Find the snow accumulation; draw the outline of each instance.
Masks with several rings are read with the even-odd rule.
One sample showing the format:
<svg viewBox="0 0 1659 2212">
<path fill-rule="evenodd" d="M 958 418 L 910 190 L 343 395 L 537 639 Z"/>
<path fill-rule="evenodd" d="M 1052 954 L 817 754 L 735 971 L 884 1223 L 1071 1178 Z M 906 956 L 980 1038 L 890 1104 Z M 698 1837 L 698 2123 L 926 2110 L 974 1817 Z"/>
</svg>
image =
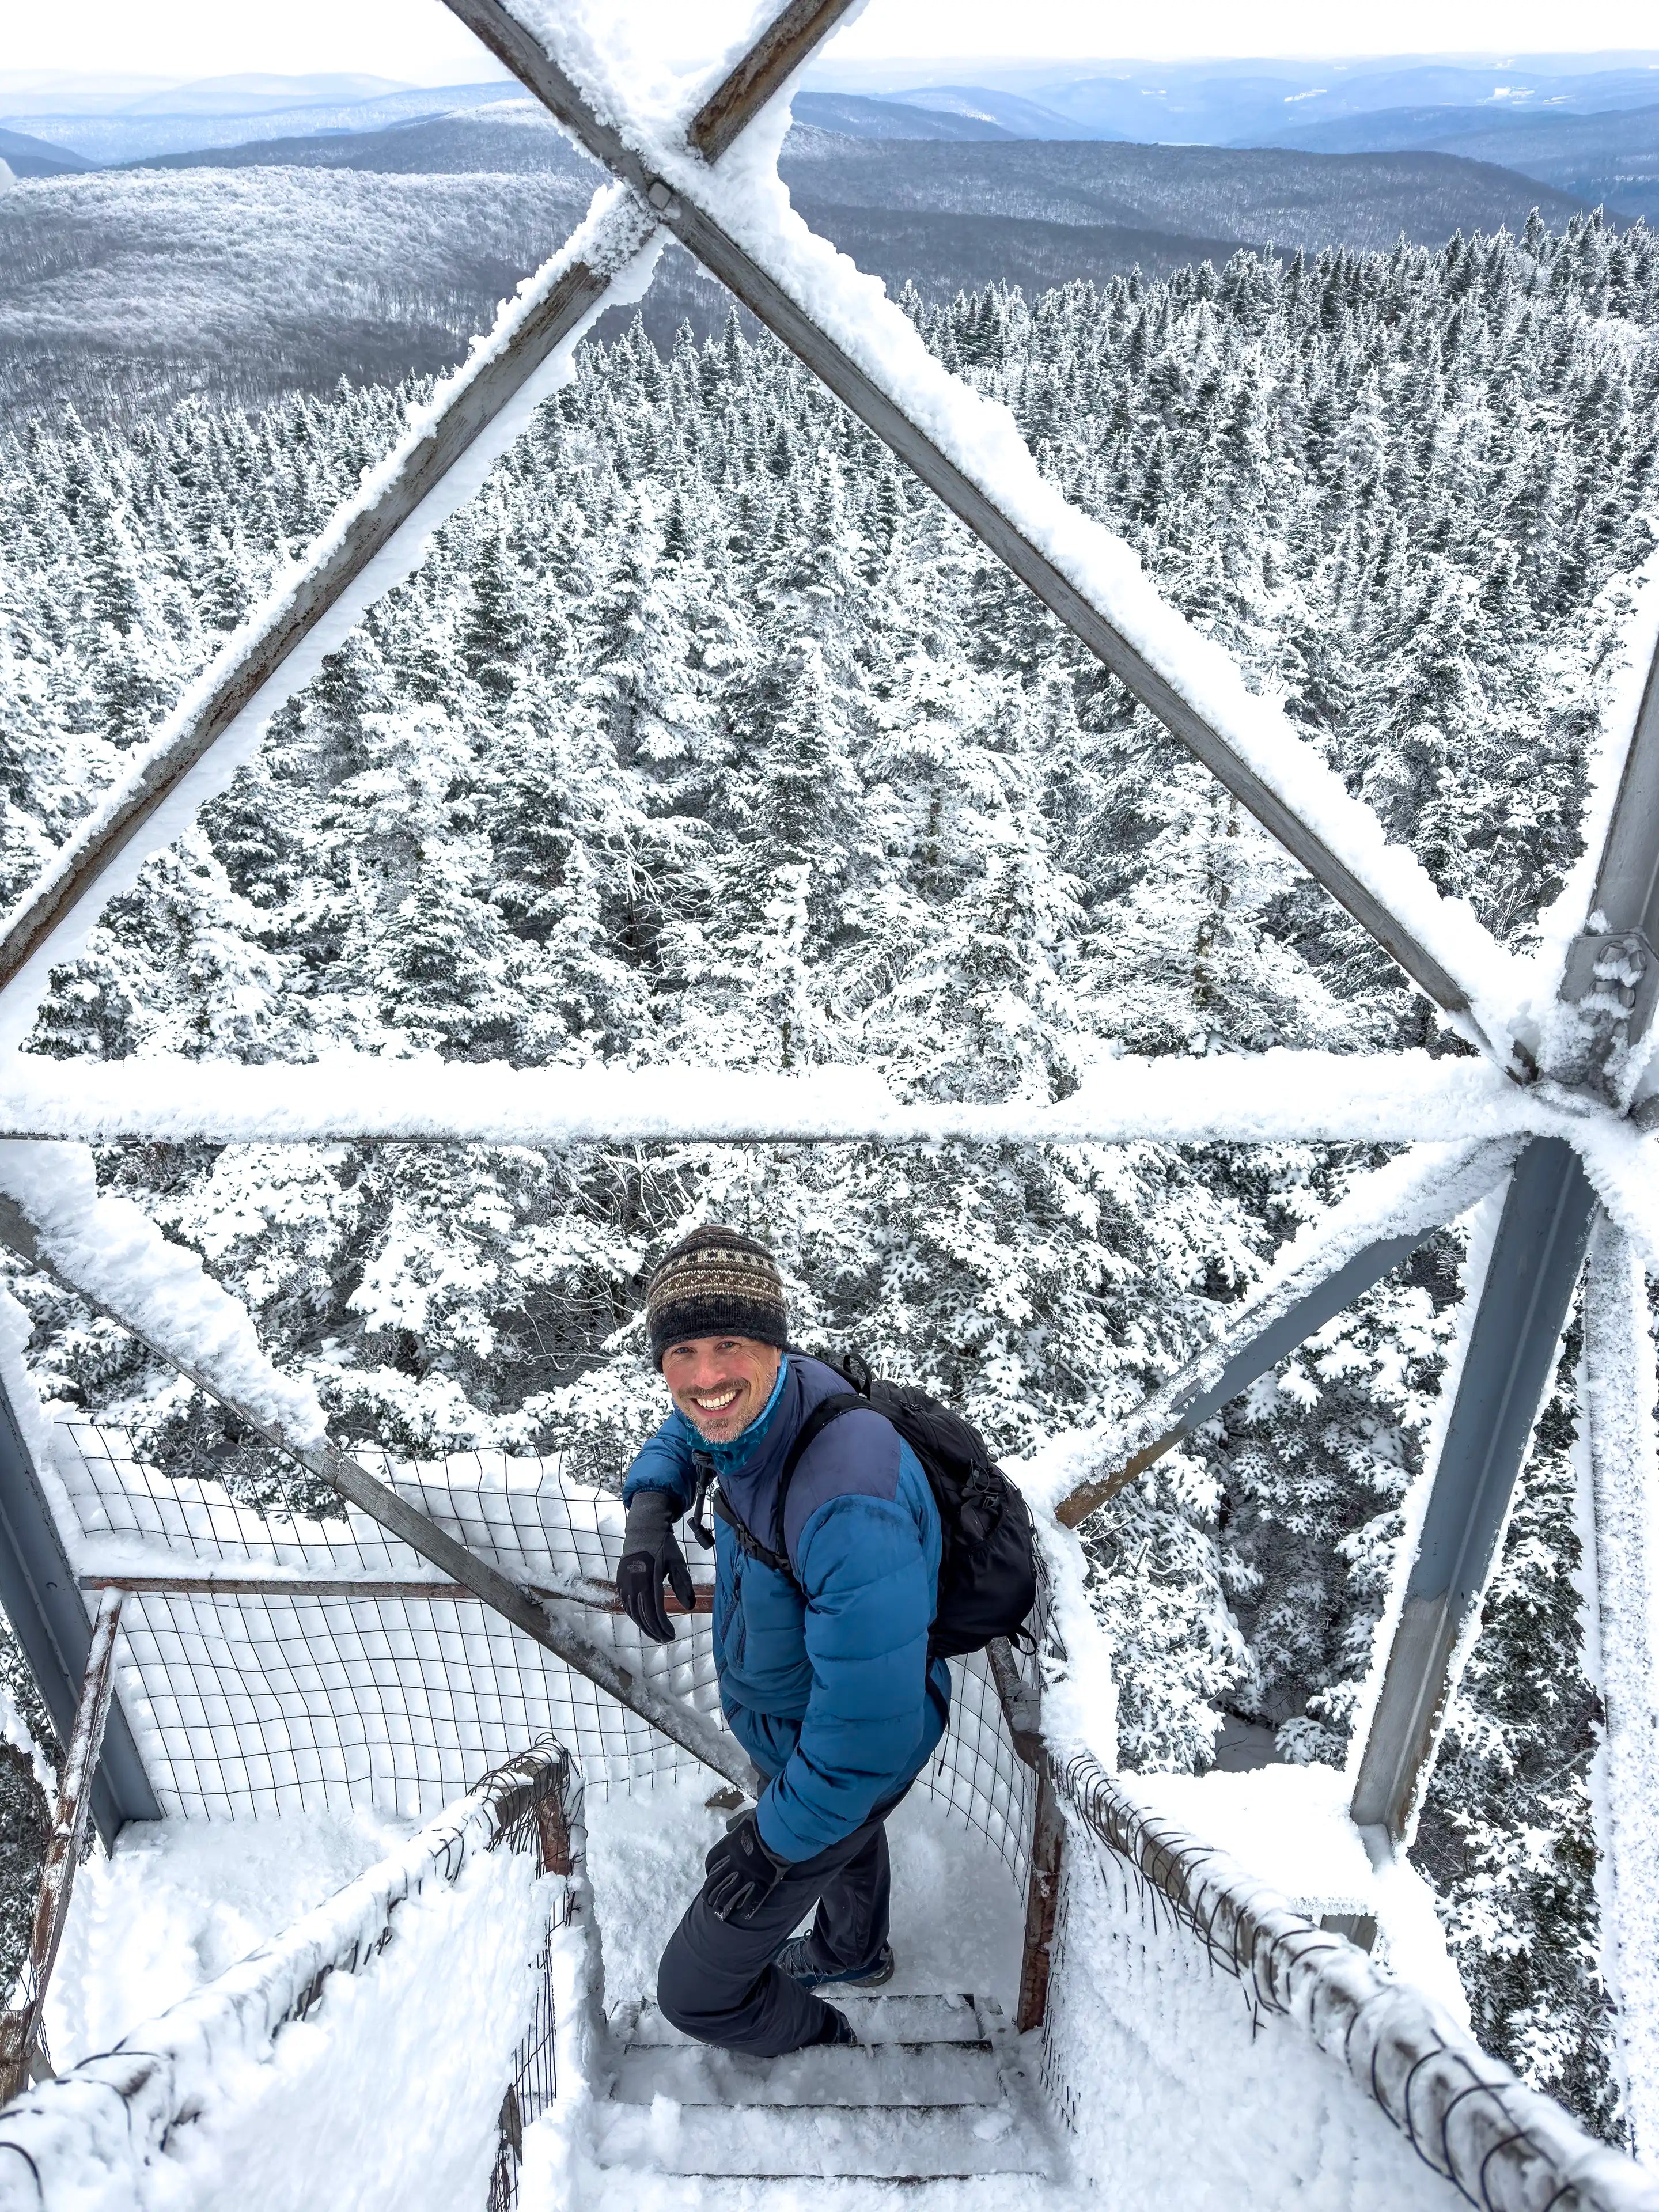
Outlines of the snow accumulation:
<svg viewBox="0 0 1659 2212">
<path fill-rule="evenodd" d="M 64 847 L 13 915 L 65 879 L 132 794 L 161 772 L 164 760 L 252 644 L 288 621 L 311 580 L 412 466 L 441 422 L 540 313 L 555 287 L 578 261 L 611 278 L 611 289 L 529 377 L 354 581 L 340 596 L 96 881 L 96 890 L 69 910 L 0 994 L 0 1050 L 16 1048 L 31 1029 L 52 968 L 76 958 L 106 901 L 131 888 L 146 861 L 173 843 L 257 750 L 271 714 L 313 678 L 325 656 L 338 648 L 372 605 L 417 568 L 436 529 L 474 494 L 518 438 L 538 407 L 571 376 L 576 347 L 604 309 L 644 296 L 663 240 L 622 186 L 597 192 L 587 217 L 562 247 L 524 283 L 463 365 L 438 386 L 428 403 L 410 409 L 405 434 L 364 477 L 357 495 L 337 512 L 301 561 L 290 567 L 185 695 L 130 770 Z"/>
<path fill-rule="evenodd" d="M 1278 1048 L 1254 1055 L 1097 1056 L 1094 1040 L 1078 1041 L 1085 1071 L 1077 1091 L 1061 1102 L 988 1103 L 902 1098 L 871 1067 L 823 1064 L 799 1076 L 670 1064 L 519 1069 L 417 1056 L 393 1059 L 343 1053 L 286 1066 L 157 1055 L 109 1063 L 19 1054 L 0 1062 L 0 1132 L 111 1139 L 141 1135 L 163 1141 L 264 1142 L 401 1139 L 559 1146 L 607 1141 L 873 1139 L 890 1143 L 981 1142 L 1411 1142 L 1578 1132 L 1585 1115 L 1536 1091 L 1520 1088 L 1485 1060 L 1436 1058 L 1423 1051 L 1359 1055 Z"/>
<path fill-rule="evenodd" d="M 418 1837 L 401 1845 L 244 1960 L 157 2017 L 129 2025 L 124 2048 L 33 2105 L 12 2124 L 48 2178 L 47 2202 L 89 2212 L 192 2212 L 234 2202 L 242 2212 L 299 2212 L 322 2201 L 439 2212 L 485 2202 L 502 2093 L 534 1994 L 531 1967 L 544 1935 L 548 1900 L 529 1855 L 468 1849 L 456 1880 L 422 1879 L 427 1849 Z M 214 1944 L 237 1933 L 234 1915 L 219 1915 L 210 1890 L 223 1882 L 252 1917 L 270 1918 L 283 1887 L 301 1893 L 349 1865 L 362 1840 L 339 1832 L 318 1852 L 298 1837 L 302 1867 L 286 1881 L 273 1864 L 290 1822 L 255 1849 L 252 1875 L 233 1866 L 229 1838 L 246 1846 L 246 1829 L 225 1830 L 226 1849 L 216 1852 L 179 1828 L 132 1856 L 149 1860 L 93 1883 L 104 1900 L 143 1899 L 146 1932 Z M 152 1960 L 127 1946 L 125 1994 L 197 1978 L 188 1948 L 181 1956 L 170 1944 Z M 392 1915 L 392 1941 L 355 1972 L 330 1972 L 306 2018 L 276 2026 L 319 1965 L 367 1953 Z M 12 2206 L 19 2160 L 0 2161 L 0 2203 Z M 139 2075 L 132 2110 L 99 2082 L 128 2083 Z M 153 1899 L 179 1916 L 168 1932 Z"/>
<path fill-rule="evenodd" d="M 653 171 L 708 213 L 1065 575 L 1295 815 L 1307 823 L 1462 985 L 1480 1030 L 1503 1052 L 1528 979 L 1526 967 L 1492 939 L 1466 902 L 1443 900 L 1414 854 L 1389 842 L 1379 821 L 1299 736 L 1275 700 L 1250 691 L 1237 663 L 1162 599 L 1131 548 L 1071 505 L 1041 473 L 1008 410 L 963 385 L 929 353 L 919 332 L 875 279 L 812 233 L 792 207 L 775 167 L 788 119 L 790 88 L 781 93 L 712 171 L 686 149 L 684 132 L 697 88 L 648 67 L 617 41 L 615 11 L 599 0 L 518 0 L 514 11 Z"/>
<path fill-rule="evenodd" d="M 1388 1971 L 1425 1994 L 1467 2028 L 1469 2008 L 1457 1970 L 1448 1954 L 1428 1884 L 1403 1857 L 1373 1866 L 1362 1835 L 1347 1814 L 1352 1778 L 1333 1767 L 1276 1764 L 1246 1772 L 1212 1771 L 1202 1776 L 1150 1775 L 1135 1778 L 1130 1787 L 1146 1809 L 1215 1844 L 1282 1893 L 1291 1908 L 1318 1920 L 1328 1915 L 1370 1915 L 1378 1925 L 1377 1960 Z"/>
<path fill-rule="evenodd" d="M 113 1312 L 179 1364 L 207 1378 L 298 1444 L 311 1446 L 325 1442 L 325 1418 L 311 1383 L 281 1375 L 264 1351 L 245 1306 L 207 1276 L 197 1255 L 167 1240 L 131 1200 L 100 1195 L 90 1152 L 74 1145 L 0 1143 L 0 1191 L 17 1203 L 36 1231 L 42 1255 L 64 1278 Z"/>
<path fill-rule="evenodd" d="M 138 2023 L 165 2010 L 279 1934 L 374 1864 L 410 1832 L 412 1824 L 365 1808 L 246 1822 L 173 1820 L 129 1824 L 110 1856 L 97 1850 L 79 1869 L 46 2012 L 46 2042 L 58 2072 L 113 2045 Z"/>
</svg>

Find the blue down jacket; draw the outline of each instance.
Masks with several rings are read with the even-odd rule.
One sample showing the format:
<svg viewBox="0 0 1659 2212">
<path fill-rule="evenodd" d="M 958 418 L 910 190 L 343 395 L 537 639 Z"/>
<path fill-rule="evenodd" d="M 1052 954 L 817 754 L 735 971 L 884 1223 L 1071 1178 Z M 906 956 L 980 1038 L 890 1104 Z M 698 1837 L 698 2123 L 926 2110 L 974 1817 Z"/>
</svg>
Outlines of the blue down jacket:
<svg viewBox="0 0 1659 2212">
<path fill-rule="evenodd" d="M 811 1856 L 858 1828 L 877 1804 L 900 1793 L 932 1754 L 947 1726 L 951 1686 L 947 1663 L 927 1658 L 942 1546 L 938 1510 L 921 1462 L 881 1414 L 854 1408 L 832 1422 L 808 1448 L 789 1486 L 784 1536 L 801 1586 L 743 1552 L 731 1528 L 717 1516 L 714 1648 L 724 1711 L 735 1734 L 769 1781 L 757 1808 L 759 1834 L 770 1850 L 793 1863 Z M 807 1415 L 821 1400 L 848 1387 L 831 1368 L 801 1354 L 787 1354 L 768 1407 L 729 1444 L 708 1446 L 677 1410 L 641 1450 L 624 1480 L 625 1499 L 650 1486 L 669 1491 L 685 1510 L 695 1492 L 694 1450 L 710 1452 L 727 1503 L 761 1543 L 772 1547 L 774 1505 L 784 1457 Z"/>
</svg>

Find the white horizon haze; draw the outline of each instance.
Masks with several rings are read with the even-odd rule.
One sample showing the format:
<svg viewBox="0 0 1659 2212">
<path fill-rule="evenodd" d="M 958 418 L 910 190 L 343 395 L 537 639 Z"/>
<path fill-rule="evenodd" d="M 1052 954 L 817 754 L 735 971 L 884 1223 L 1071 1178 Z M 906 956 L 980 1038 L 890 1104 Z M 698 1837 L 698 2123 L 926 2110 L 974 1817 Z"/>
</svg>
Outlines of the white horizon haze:
<svg viewBox="0 0 1659 2212">
<path fill-rule="evenodd" d="M 1565 43 L 1559 7 L 1531 0 L 1394 0 L 1384 44 L 1368 11 L 1334 15 L 1314 0 L 1262 0 L 1245 12 L 1216 0 L 1190 0 L 1178 15 L 1107 22 L 1091 0 L 1040 0 L 1012 12 L 1002 0 L 874 0 L 826 46 L 815 74 L 832 76 L 844 66 L 863 77 L 887 61 L 896 76 L 982 64 L 1181 61 L 1250 58 L 1311 60 L 1402 56 L 1490 59 L 1522 56 L 1609 58 L 1621 48 L 1654 52 L 1653 0 L 1607 0 L 1582 23 L 1584 46 Z M 498 64 L 439 0 L 289 0 L 281 10 L 230 9 L 195 0 L 82 0 L 71 18 L 15 0 L 0 3 L 0 101 L 24 91 L 24 74 L 141 77 L 149 90 L 228 75 L 362 72 L 419 87 L 485 82 L 503 76 Z M 621 0 L 632 40 L 658 44 L 681 59 L 717 51 L 759 12 L 753 0 Z"/>
</svg>

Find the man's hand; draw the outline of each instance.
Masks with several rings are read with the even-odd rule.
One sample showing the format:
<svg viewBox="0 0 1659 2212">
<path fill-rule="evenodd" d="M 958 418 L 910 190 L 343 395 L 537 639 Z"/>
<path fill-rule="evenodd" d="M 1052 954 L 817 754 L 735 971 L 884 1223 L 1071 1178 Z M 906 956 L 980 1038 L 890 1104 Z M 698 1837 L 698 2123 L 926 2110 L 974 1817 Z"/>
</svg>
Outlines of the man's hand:
<svg viewBox="0 0 1659 2212">
<path fill-rule="evenodd" d="M 708 1853 L 705 1862 L 707 1878 L 702 1895 L 715 1917 L 724 1922 L 745 1920 L 757 1911 L 781 1881 L 789 1863 L 775 1856 L 760 1838 L 755 1816 L 751 1814 L 737 1822 Z"/>
<path fill-rule="evenodd" d="M 672 1527 L 683 1510 L 671 1493 L 659 1488 L 644 1488 L 628 1504 L 622 1558 L 616 1576 L 617 1589 L 624 1611 L 647 1637 L 659 1642 L 672 1641 L 675 1632 L 663 1602 L 662 1586 L 665 1577 L 677 1598 L 689 1612 L 696 1601 L 693 1582 Z"/>
</svg>

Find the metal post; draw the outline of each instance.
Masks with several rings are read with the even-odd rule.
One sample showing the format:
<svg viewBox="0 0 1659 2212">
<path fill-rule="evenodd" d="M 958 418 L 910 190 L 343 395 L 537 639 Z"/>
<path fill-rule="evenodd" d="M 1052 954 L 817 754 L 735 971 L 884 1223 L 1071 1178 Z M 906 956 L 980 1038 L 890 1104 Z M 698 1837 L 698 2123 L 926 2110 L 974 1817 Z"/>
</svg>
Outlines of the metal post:
<svg viewBox="0 0 1659 2212">
<path fill-rule="evenodd" d="M 93 1631 L 74 1723 L 62 1770 L 53 1824 L 44 1862 L 28 1956 L 17 2002 L 0 2020 L 0 2106 L 9 2102 L 27 2084 L 36 2054 L 43 2051 L 42 2027 L 46 1991 L 65 1926 L 76 1869 L 82 1854 L 95 1771 L 112 1694 L 115 1643 L 125 1594 L 112 1589 L 103 1595 Z"/>
<path fill-rule="evenodd" d="M 8 1390 L 0 1381 L 0 1603 L 23 1651 L 63 1749 L 70 1745 L 93 1638 L 87 1608 Z M 118 1699 L 112 1704 L 91 1792 L 91 1815 L 106 1848 L 128 1820 L 159 1820 L 162 1812 Z"/>
<path fill-rule="evenodd" d="M 1511 1178 L 1431 1487 L 1424 1527 L 1358 1771 L 1351 1811 L 1358 1825 L 1381 1826 L 1396 1845 L 1407 1841 L 1461 1663 L 1496 1559 L 1514 1490 L 1555 1364 L 1590 1231 L 1595 1200 L 1574 1151 L 1560 1139 L 1537 1139 L 1527 1146 Z"/>
<path fill-rule="evenodd" d="M 1659 1547 L 1654 1540 L 1652 1514 L 1659 1474 L 1653 1414 L 1658 1392 L 1644 1267 L 1625 1234 L 1603 1216 L 1594 1236 L 1584 1304 L 1584 1425 L 1588 1433 L 1593 1534 L 1585 1563 L 1588 1602 L 1595 1607 L 1600 1692 L 1605 1712 L 1605 1784 L 1592 1798 L 1605 1872 L 1601 1954 L 1622 2061 L 1623 2087 L 1637 2154 L 1651 2163 L 1659 2149 L 1659 2005 L 1656 2005 L 1650 1964 L 1659 1953 L 1659 1903 L 1651 1876 L 1659 1862 Z"/>
<path fill-rule="evenodd" d="M 1042 2026 L 1046 2014 L 1062 1867 L 1064 1823 L 1046 1752 L 1040 1758 L 1016 2023 L 1021 2033 Z"/>
</svg>

